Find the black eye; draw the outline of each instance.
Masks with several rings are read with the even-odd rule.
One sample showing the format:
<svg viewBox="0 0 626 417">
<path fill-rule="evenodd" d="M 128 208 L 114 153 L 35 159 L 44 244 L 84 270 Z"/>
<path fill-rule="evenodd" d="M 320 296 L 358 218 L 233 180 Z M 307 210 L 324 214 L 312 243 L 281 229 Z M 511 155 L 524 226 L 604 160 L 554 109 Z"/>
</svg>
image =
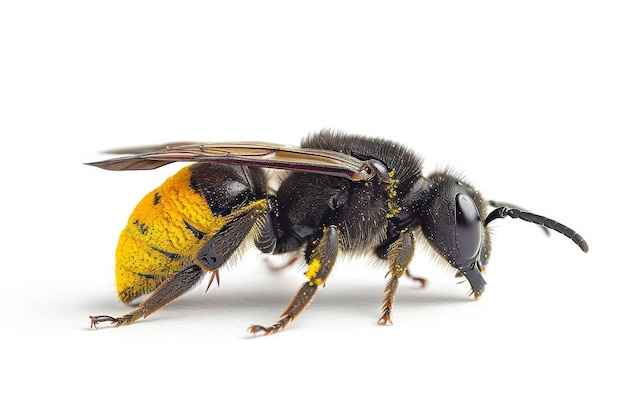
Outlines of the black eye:
<svg viewBox="0 0 626 417">
<path fill-rule="evenodd" d="M 456 209 L 455 213 L 456 227 L 456 243 L 459 254 L 466 259 L 474 259 L 477 255 L 480 247 L 481 237 L 481 225 L 480 218 L 477 207 L 471 198 L 467 194 L 459 193 L 456 197 Z"/>
</svg>

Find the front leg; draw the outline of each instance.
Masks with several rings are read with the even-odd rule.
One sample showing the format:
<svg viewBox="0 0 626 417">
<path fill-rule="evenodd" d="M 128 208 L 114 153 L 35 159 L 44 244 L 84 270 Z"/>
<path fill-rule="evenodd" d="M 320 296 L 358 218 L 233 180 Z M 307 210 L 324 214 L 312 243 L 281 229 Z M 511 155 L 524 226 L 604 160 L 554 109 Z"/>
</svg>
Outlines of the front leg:
<svg viewBox="0 0 626 417">
<path fill-rule="evenodd" d="M 309 256 L 307 261 L 308 265 L 308 269 L 304 276 L 309 280 L 302 285 L 276 323 L 268 327 L 257 325 L 252 325 L 248 329 L 253 335 L 261 332 L 266 335 L 276 333 L 285 327 L 294 320 L 296 316 L 302 312 L 306 306 L 310 304 L 319 286 L 323 286 L 327 278 L 335 263 L 339 250 L 339 232 L 336 226 L 330 226 L 324 228 L 322 237 L 314 239 L 310 245 Z"/>
<path fill-rule="evenodd" d="M 412 232 L 401 232 L 398 236 L 389 246 L 385 257 L 389 264 L 389 269 L 386 276 L 389 278 L 385 289 L 385 295 L 383 299 L 382 314 L 378 322 L 380 324 L 393 324 L 391 318 L 391 313 L 398 287 L 399 280 L 407 271 L 408 266 L 412 259 L 415 249 L 415 240 Z"/>
</svg>

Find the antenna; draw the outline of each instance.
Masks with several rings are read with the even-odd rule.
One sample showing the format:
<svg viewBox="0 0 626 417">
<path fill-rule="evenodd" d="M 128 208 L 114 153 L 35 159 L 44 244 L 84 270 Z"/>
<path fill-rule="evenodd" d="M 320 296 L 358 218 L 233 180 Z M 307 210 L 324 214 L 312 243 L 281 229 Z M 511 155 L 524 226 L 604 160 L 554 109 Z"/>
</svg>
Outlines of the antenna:
<svg viewBox="0 0 626 417">
<path fill-rule="evenodd" d="M 487 217 L 484 222 L 485 227 L 493 220 L 508 217 L 516 219 L 518 218 L 531 223 L 539 225 L 562 234 L 574 241 L 584 252 L 588 252 L 589 248 L 583 237 L 573 230 L 566 226 L 554 220 L 532 213 L 513 208 L 503 207 L 499 207 L 492 211 Z"/>
</svg>

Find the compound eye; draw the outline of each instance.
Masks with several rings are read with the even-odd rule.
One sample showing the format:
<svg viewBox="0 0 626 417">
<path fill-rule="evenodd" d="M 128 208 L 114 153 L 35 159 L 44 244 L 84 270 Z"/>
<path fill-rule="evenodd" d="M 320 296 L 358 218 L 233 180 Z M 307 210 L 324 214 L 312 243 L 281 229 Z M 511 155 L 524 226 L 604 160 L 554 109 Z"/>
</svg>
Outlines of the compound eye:
<svg viewBox="0 0 626 417">
<path fill-rule="evenodd" d="M 481 224 L 479 212 L 473 200 L 467 194 L 459 193 L 456 197 L 456 209 L 455 213 L 456 227 L 456 243 L 459 254 L 466 259 L 474 259 L 478 254 L 481 241 Z"/>
</svg>

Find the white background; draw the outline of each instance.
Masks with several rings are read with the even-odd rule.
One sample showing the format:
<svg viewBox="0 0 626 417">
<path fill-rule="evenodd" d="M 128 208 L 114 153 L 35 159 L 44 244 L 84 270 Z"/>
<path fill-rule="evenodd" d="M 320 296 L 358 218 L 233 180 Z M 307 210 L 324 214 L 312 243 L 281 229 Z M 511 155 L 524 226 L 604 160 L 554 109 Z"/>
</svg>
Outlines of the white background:
<svg viewBox="0 0 626 417">
<path fill-rule="evenodd" d="M 624 415 L 624 357 L 624 209 L 620 144 L 625 138 L 625 14 L 618 1 L 326 2 L 228 2 L 228 6 L 185 2 L 3 2 L 0 8 L 0 137 L 2 141 L 2 282 L 0 364 L 3 415 L 29 415 L 43 411 L 75 415 L 165 414 L 188 415 L 241 415 L 254 412 L 276 415 L 350 414 L 355 415 L 563 415 L 575 411 L 589 415 Z M 571 226 L 586 237 L 591 249 L 587 255 L 562 236 L 545 237 L 538 228 L 512 219 L 494 222 L 493 256 L 486 279 L 489 283 L 481 301 L 467 297 L 468 287 L 418 253 L 411 271 L 431 278 L 427 289 L 403 281 L 395 305 L 394 326 L 377 326 L 386 272 L 361 259 L 342 261 L 312 304 L 285 332 L 269 337 L 252 337 L 244 331 L 249 324 L 273 324 L 303 279 L 302 269 L 294 268 L 275 276 L 265 269 L 260 255 L 251 251 L 237 267 L 222 273 L 222 283 L 205 294 L 203 285 L 155 315 L 126 328 L 90 330 L 88 315 L 128 312 L 115 296 L 113 255 L 118 234 L 137 201 L 181 166 L 145 172 L 109 173 L 81 164 L 105 157 L 97 151 L 118 147 L 175 141 L 252 140 L 297 144 L 302 136 L 323 127 L 382 137 L 409 144 L 424 156 L 426 172 L 449 165 L 459 169 L 490 198 L 513 202 Z"/>
</svg>

